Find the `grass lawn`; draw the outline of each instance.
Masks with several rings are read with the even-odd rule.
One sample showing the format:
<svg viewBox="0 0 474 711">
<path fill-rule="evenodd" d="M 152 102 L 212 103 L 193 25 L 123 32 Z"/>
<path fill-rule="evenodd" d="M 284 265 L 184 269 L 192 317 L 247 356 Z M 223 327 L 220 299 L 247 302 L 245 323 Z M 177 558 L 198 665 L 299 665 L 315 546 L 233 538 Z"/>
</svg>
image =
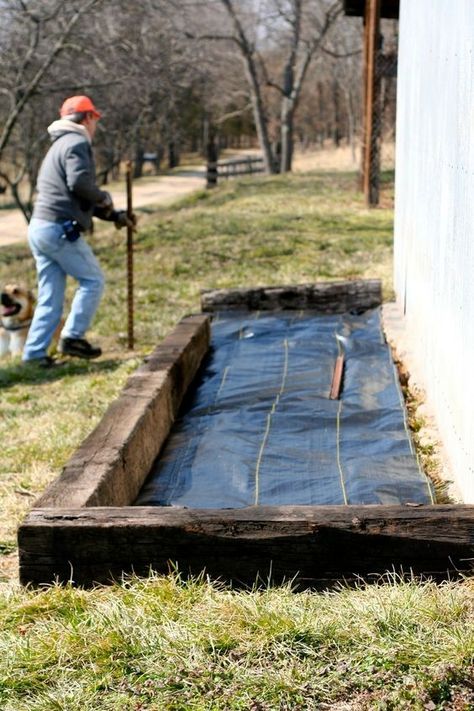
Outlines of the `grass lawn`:
<svg viewBox="0 0 474 711">
<path fill-rule="evenodd" d="M 104 347 L 104 357 L 95 363 L 70 362 L 59 372 L 42 372 L 5 360 L 0 367 L 1 420 L 0 497 L 0 708 L 10 711 L 26 709 L 134 709 L 236 709 L 262 711 L 269 709 L 474 709 L 474 587 L 470 581 L 442 586 L 391 581 L 355 590 L 343 589 L 324 594 L 296 593 L 287 588 L 235 593 L 202 580 L 183 583 L 176 577 L 126 581 L 122 586 L 86 591 L 54 587 L 38 592 L 21 590 L 16 583 L 16 527 L 35 498 L 60 471 L 67 458 L 97 422 L 132 370 L 184 314 L 199 311 L 200 289 L 312 281 L 331 278 L 381 277 L 386 299 L 391 297 L 392 210 L 388 207 L 368 212 L 355 188 L 355 175 L 339 171 L 248 179 L 225 184 L 214 191 L 199 193 L 170 208 L 141 210 L 140 230 L 136 240 L 136 352 L 126 351 L 125 235 L 100 225 L 91 240 L 107 276 L 107 290 L 90 336 Z M 24 281 L 34 285 L 34 271 L 27 247 L 0 248 L 0 282 Z M 383 204 L 391 205 L 391 175 L 385 176 Z"/>
</svg>

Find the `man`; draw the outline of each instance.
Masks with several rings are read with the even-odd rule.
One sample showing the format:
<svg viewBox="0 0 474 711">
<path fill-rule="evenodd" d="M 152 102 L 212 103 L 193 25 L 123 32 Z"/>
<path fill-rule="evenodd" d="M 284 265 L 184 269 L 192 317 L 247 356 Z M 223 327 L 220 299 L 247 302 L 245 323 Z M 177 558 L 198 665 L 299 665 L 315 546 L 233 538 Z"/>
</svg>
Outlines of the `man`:
<svg viewBox="0 0 474 711">
<path fill-rule="evenodd" d="M 40 169 L 37 186 L 38 194 L 28 232 L 29 243 L 36 263 L 38 279 L 38 297 L 37 304 L 23 352 L 23 361 L 43 367 L 51 367 L 56 363 L 47 352 L 54 334 L 60 323 L 64 304 L 66 278 L 68 274 L 78 281 L 79 285 L 74 296 L 70 312 L 62 330 L 57 350 L 64 355 L 90 359 L 101 355 L 101 349 L 90 344 L 84 336 L 98 307 L 104 287 L 104 276 L 97 260 L 82 234 L 91 229 L 93 216 L 114 222 L 118 229 L 128 224 L 127 212 L 115 210 L 110 195 L 97 187 L 95 176 L 95 166 L 91 145 L 101 115 L 88 96 L 74 96 L 66 99 L 60 110 L 60 120 L 54 121 L 48 128 L 52 143 Z"/>
</svg>

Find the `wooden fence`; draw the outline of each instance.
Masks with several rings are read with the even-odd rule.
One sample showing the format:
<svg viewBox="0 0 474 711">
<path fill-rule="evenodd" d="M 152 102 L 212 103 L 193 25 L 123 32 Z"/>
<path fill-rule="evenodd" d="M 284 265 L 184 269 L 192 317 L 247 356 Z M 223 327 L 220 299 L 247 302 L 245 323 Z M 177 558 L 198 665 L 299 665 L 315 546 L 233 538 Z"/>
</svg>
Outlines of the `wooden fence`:
<svg viewBox="0 0 474 711">
<path fill-rule="evenodd" d="M 208 162 L 207 169 L 207 187 L 212 187 L 216 185 L 219 178 L 227 178 L 256 173 L 261 173 L 265 171 L 263 156 L 247 156 L 243 158 L 225 160 L 213 162 Z"/>
</svg>

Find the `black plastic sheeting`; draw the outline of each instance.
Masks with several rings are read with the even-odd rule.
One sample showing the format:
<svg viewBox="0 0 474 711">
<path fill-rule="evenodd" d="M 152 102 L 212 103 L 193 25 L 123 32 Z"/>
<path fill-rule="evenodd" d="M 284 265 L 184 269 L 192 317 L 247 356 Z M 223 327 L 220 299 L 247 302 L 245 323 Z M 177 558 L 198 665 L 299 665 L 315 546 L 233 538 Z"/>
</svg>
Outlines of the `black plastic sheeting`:
<svg viewBox="0 0 474 711">
<path fill-rule="evenodd" d="M 213 321 L 211 350 L 190 392 L 167 442 L 137 500 L 136 505 L 170 505 L 194 508 L 235 508 L 253 505 L 305 505 L 433 503 L 431 486 L 419 468 L 406 425 L 404 405 L 395 368 L 381 329 L 380 309 L 375 309 L 360 315 L 319 316 L 310 312 L 218 313 Z M 343 353 L 345 357 L 343 386 L 340 400 L 330 400 L 329 395 L 336 358 Z"/>
</svg>

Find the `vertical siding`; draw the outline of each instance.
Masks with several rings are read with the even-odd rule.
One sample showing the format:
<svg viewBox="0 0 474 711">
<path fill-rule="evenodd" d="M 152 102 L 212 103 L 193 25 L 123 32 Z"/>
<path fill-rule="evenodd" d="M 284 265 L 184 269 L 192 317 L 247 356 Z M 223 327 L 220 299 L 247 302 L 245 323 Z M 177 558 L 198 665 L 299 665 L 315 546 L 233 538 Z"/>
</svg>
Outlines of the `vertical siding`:
<svg viewBox="0 0 474 711">
<path fill-rule="evenodd" d="M 442 435 L 452 462 L 457 482 L 466 502 L 474 503 L 474 98 L 474 0 L 401 0 L 397 121 L 395 250 L 395 286 L 398 299 L 405 310 L 408 327 L 415 340 L 417 364 L 430 400 L 435 410 Z"/>
</svg>

